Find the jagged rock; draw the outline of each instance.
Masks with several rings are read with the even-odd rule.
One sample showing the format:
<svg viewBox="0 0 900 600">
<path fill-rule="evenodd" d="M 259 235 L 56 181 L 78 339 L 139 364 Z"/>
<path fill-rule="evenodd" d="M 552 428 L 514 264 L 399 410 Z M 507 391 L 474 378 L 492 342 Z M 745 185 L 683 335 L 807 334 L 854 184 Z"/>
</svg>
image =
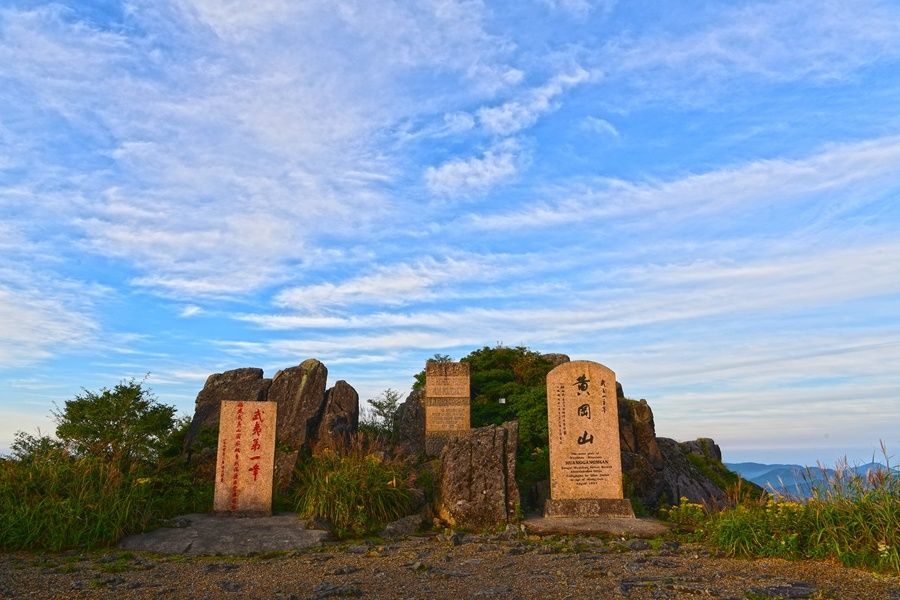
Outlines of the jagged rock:
<svg viewBox="0 0 900 600">
<path fill-rule="evenodd" d="M 678 503 L 682 495 L 693 501 L 717 501 L 724 498 L 725 492 L 694 464 L 687 457 L 692 454 L 722 470 L 720 450 L 713 440 L 706 438 L 680 444 L 672 440 L 656 437 L 652 410 L 645 400 L 636 401 L 620 397 L 618 401 L 621 454 L 626 496 L 636 497 L 646 508 L 654 510 L 662 506 Z"/>
<path fill-rule="evenodd" d="M 224 400 L 262 401 L 267 399 L 267 393 L 272 381 L 263 377 L 263 370 L 256 368 L 240 368 L 210 375 L 201 391 L 197 395 L 194 415 L 188 431 L 185 437 L 184 446 L 189 455 L 195 450 L 195 440 L 202 430 L 209 428 L 217 429 L 219 422 L 219 405 Z"/>
<path fill-rule="evenodd" d="M 519 497 L 515 476 L 515 456 L 517 445 L 517 423 L 512 422 L 499 426 L 491 426 L 473 429 L 447 441 L 441 455 L 442 465 L 437 512 L 439 517 L 451 527 L 463 527 L 486 528 L 514 521 L 517 517 Z"/>
<path fill-rule="evenodd" d="M 309 359 L 297 366 L 282 370 L 273 378 L 267 400 L 277 402 L 277 413 L 275 466 L 274 477 L 276 486 L 280 489 L 285 489 L 288 484 L 301 449 L 308 449 L 315 438 L 324 411 L 327 368 L 317 359 Z"/>
<path fill-rule="evenodd" d="M 549 362 L 554 367 L 571 361 L 569 355 L 558 353 L 547 353 L 541 355 L 541 358 Z"/>
<path fill-rule="evenodd" d="M 720 447 L 710 438 L 699 438 L 693 441 L 681 442 L 680 445 L 681 449 L 688 454 L 692 454 L 713 461 L 721 462 L 722 458 Z"/>
<path fill-rule="evenodd" d="M 324 409 L 319 428 L 316 437 L 317 443 L 324 443 L 330 446 L 337 444 L 347 445 L 351 436 L 355 434 L 358 428 L 359 416 L 359 396 L 356 390 L 344 380 L 339 380 L 334 386 L 325 392 Z"/>
<path fill-rule="evenodd" d="M 424 390 L 412 390 L 404 402 L 400 404 L 395 414 L 394 431 L 397 442 L 407 454 L 415 456 L 425 453 L 425 412 L 422 400 L 424 396 Z"/>
<path fill-rule="evenodd" d="M 273 378 L 267 400 L 277 402 L 277 428 L 276 435 L 279 445 L 287 446 L 292 450 L 297 450 L 314 440 L 324 410 L 327 369 L 321 362 L 315 359 L 309 359 L 297 366 L 282 370 Z"/>
<path fill-rule="evenodd" d="M 655 426 L 652 412 L 646 400 L 635 401 L 622 399 L 618 403 L 618 407 L 620 430 L 620 441 L 622 453 L 627 452 L 643 455 L 653 467 L 657 469 L 662 467 L 663 459 L 656 441 Z"/>
<path fill-rule="evenodd" d="M 660 472 L 664 486 L 664 493 L 660 499 L 666 503 L 677 504 L 680 497 L 685 497 L 690 501 L 696 502 L 725 500 L 725 492 L 711 481 L 690 461 L 678 442 L 667 438 L 658 438 L 657 441 L 664 460 L 663 468 Z"/>
</svg>

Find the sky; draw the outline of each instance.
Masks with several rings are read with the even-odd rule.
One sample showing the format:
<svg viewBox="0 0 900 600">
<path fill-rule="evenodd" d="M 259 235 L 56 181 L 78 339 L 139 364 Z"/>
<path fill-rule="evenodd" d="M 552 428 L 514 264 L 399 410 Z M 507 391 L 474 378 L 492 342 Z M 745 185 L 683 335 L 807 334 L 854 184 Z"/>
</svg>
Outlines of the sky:
<svg viewBox="0 0 900 600">
<path fill-rule="evenodd" d="M 716 439 L 727 461 L 831 463 L 841 457 L 867 463 L 883 441 L 891 454 L 900 452 L 900 3 L 889 0 L 684 1 L 546 0 L 307 0 L 190 0 L 41 2 L 0 0 L 0 449 L 8 448 L 16 431 L 53 433 L 52 409 L 80 392 L 143 377 L 159 399 L 188 415 L 208 374 L 251 365 L 272 374 L 314 356 L 368 399 L 389 387 L 406 392 L 427 359 L 438 352 L 457 359 L 482 346 L 520 346 L 600 362 L 615 371 L 628 397 L 648 399 L 660 437 Z"/>
</svg>

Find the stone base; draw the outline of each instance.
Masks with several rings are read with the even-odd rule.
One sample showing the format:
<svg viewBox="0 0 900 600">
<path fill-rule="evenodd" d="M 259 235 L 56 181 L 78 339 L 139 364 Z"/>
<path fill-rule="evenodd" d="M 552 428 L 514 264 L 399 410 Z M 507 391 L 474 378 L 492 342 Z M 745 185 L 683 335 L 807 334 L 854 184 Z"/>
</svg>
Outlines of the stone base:
<svg viewBox="0 0 900 600">
<path fill-rule="evenodd" d="M 523 524 L 528 533 L 536 535 L 608 535 L 645 538 L 653 538 L 663 535 L 669 531 L 669 527 L 665 524 L 654 519 L 613 516 L 605 516 L 600 518 L 532 517 L 525 520 Z"/>
<path fill-rule="evenodd" d="M 634 518 L 633 510 L 629 499 L 622 499 L 606 498 L 604 499 L 548 499 L 545 504 L 544 513 L 545 518 L 554 518 L 558 517 L 573 518 L 618 517 Z"/>
</svg>

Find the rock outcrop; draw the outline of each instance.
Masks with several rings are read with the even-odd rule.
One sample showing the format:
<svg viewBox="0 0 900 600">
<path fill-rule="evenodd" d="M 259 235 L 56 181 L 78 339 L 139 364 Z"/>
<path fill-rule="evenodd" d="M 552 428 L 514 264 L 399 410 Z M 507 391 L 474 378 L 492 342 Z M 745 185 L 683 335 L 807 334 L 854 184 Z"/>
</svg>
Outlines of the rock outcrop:
<svg viewBox="0 0 900 600">
<path fill-rule="evenodd" d="M 216 435 L 219 423 L 220 403 L 225 400 L 274 401 L 277 405 L 275 484 L 283 488 L 288 483 L 301 451 L 310 451 L 317 441 L 328 440 L 330 444 L 346 443 L 358 427 L 359 399 L 357 392 L 344 381 L 339 381 L 326 393 L 327 368 L 317 359 L 308 359 L 299 365 L 279 371 L 272 379 L 264 378 L 262 368 L 241 368 L 211 375 L 197 397 L 194 416 L 185 439 L 184 447 L 187 456 L 203 476 L 215 469 Z M 209 436 L 201 435 L 208 430 Z"/>
<path fill-rule="evenodd" d="M 286 446 L 293 450 L 298 450 L 308 442 L 314 440 L 323 414 L 327 376 L 327 368 L 317 359 L 308 359 L 298 366 L 285 369 L 277 373 L 273 379 L 267 399 L 277 403 L 277 430 L 276 437 L 280 445 Z"/>
<path fill-rule="evenodd" d="M 726 493 L 709 474 L 728 473 L 721 461 L 721 451 L 712 439 L 705 438 L 682 443 L 666 438 L 657 438 L 652 411 L 646 400 L 629 400 L 620 393 L 618 401 L 621 453 L 626 495 L 636 498 L 642 505 L 651 510 L 671 504 L 677 504 L 681 496 L 695 502 L 715 502 L 724 499 Z"/>
<path fill-rule="evenodd" d="M 332 446 L 336 444 L 346 445 L 351 437 L 357 432 L 359 419 L 359 396 L 356 390 L 344 380 L 339 380 L 334 386 L 325 392 L 324 410 L 316 437 L 317 444 L 327 444 Z"/>
<path fill-rule="evenodd" d="M 438 517 L 452 527 L 487 528 L 517 520 L 519 501 L 519 493 L 515 478 L 515 460 L 517 445 L 518 423 L 510 422 L 500 426 L 491 426 L 473 429 L 447 441 L 441 453 L 441 470 L 437 509 Z"/>
<path fill-rule="evenodd" d="M 425 411 L 423 403 L 424 391 L 420 389 L 412 391 L 404 402 L 400 404 L 395 414 L 394 427 L 394 435 L 402 451 L 409 455 L 416 456 L 425 453 Z"/>
<path fill-rule="evenodd" d="M 201 391 L 197 395 L 194 415 L 185 438 L 184 446 L 188 455 L 207 449 L 198 447 L 198 436 L 205 430 L 217 430 L 219 423 L 219 404 L 224 400 L 265 401 L 272 381 L 263 377 L 263 370 L 256 368 L 240 368 L 210 375 Z M 212 439 L 210 444 L 206 444 L 215 452 L 216 439 Z"/>
</svg>

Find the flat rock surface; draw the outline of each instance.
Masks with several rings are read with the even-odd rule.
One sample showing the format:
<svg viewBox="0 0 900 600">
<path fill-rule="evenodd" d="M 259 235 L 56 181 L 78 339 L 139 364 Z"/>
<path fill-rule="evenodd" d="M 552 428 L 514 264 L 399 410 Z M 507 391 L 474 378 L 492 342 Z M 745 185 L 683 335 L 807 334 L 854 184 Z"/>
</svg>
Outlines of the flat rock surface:
<svg viewBox="0 0 900 600">
<path fill-rule="evenodd" d="M 264 517 L 252 517 L 242 518 L 209 514 L 192 514 L 172 519 L 172 527 L 164 527 L 153 531 L 124 538 L 118 547 L 125 550 L 144 551 L 162 554 L 205 555 L 227 555 L 242 556 L 272 552 L 296 550 L 318 546 L 330 536 L 327 531 L 307 529 L 296 514 L 291 513 Z"/>
<path fill-rule="evenodd" d="M 576 598 L 681 599 L 714 598 L 739 600 L 773 598 L 896 600 L 900 597 L 900 576 L 879 575 L 829 562 L 720 558 L 702 546 L 662 540 L 602 539 L 595 536 L 525 536 L 514 531 L 496 535 L 456 534 L 413 537 L 398 541 L 327 543 L 303 550 L 249 557 L 187 557 L 118 550 L 59 553 L 0 553 L 0 598 L 57 598 L 71 600 L 84 598 L 135 599 L 140 598 L 181 599 L 256 598 L 279 600 L 353 597 L 427 600 L 483 598 L 540 598 L 544 600 Z"/>
<path fill-rule="evenodd" d="M 611 517 L 583 518 L 555 517 L 550 518 L 534 517 L 526 519 L 523 523 L 528 531 L 539 535 L 556 534 L 606 534 L 611 535 L 644 538 L 652 538 L 665 534 L 669 528 L 663 523 L 654 519 L 621 517 Z"/>
</svg>

